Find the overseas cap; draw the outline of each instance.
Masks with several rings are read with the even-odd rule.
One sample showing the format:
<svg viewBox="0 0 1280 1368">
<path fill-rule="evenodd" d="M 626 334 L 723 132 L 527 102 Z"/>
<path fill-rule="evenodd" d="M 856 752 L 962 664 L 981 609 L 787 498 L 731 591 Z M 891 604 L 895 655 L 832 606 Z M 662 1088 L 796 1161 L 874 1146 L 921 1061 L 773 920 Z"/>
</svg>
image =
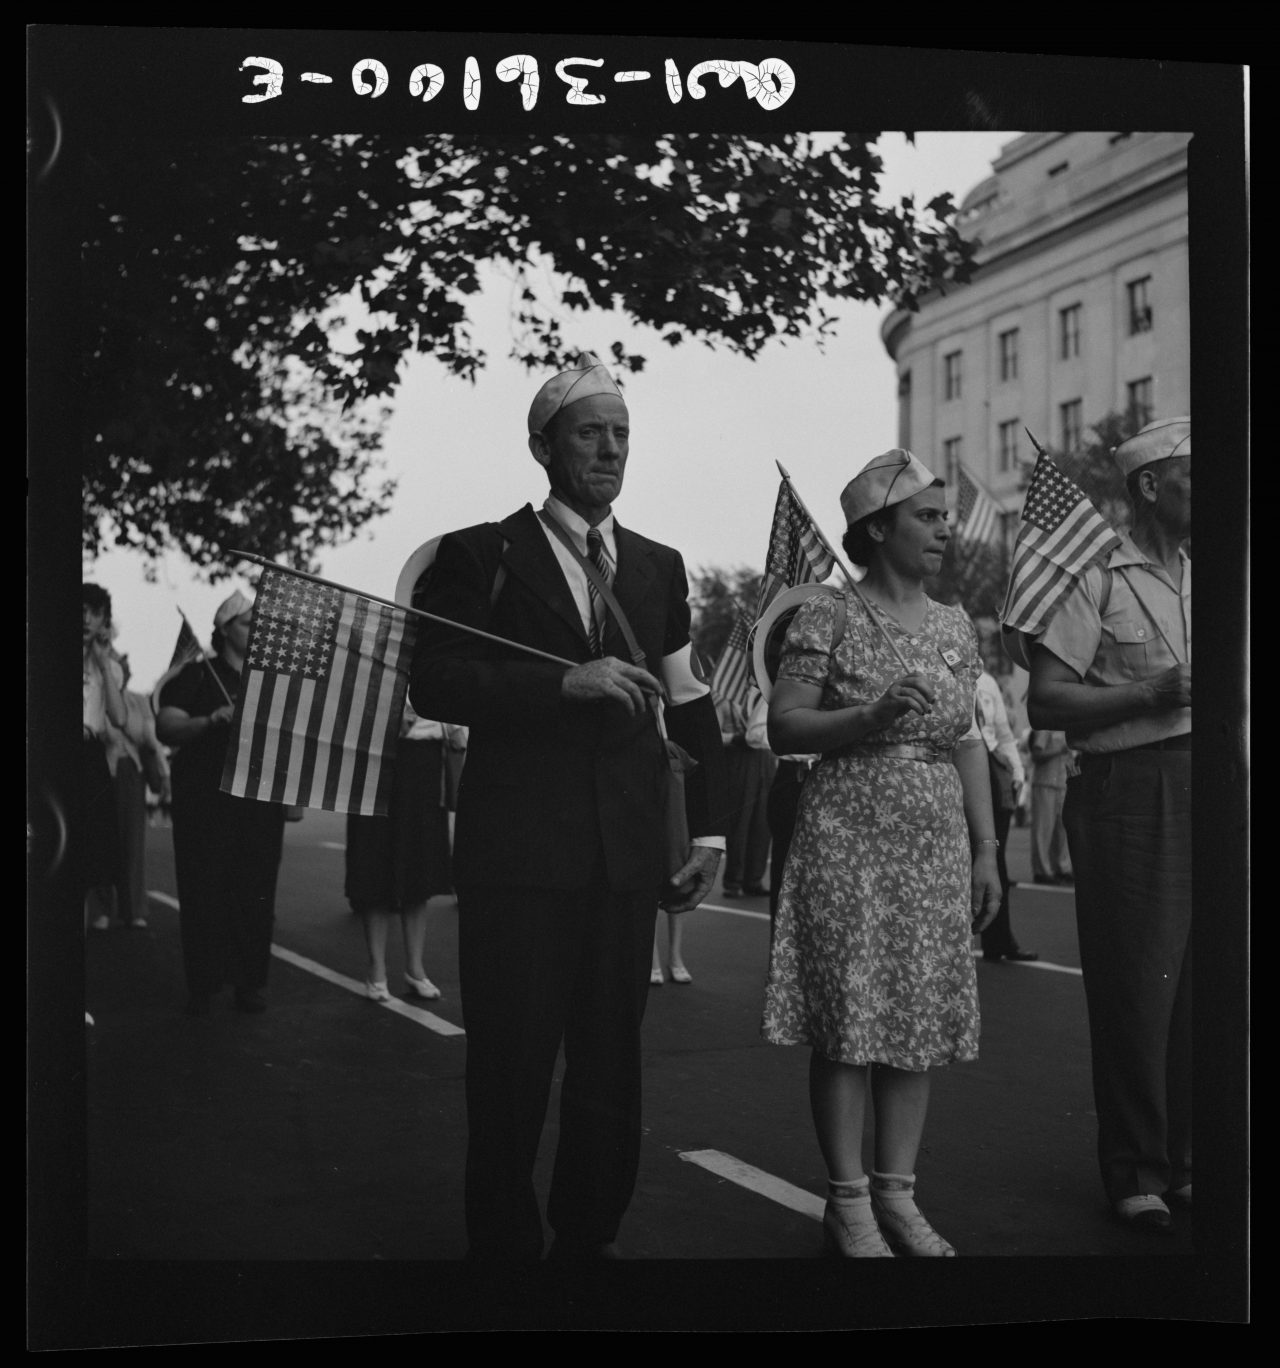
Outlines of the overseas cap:
<svg viewBox="0 0 1280 1368">
<path fill-rule="evenodd" d="M 621 392 L 610 373 L 594 352 L 580 353 L 576 367 L 560 373 L 545 382 L 536 395 L 529 412 L 528 427 L 530 435 L 542 432 L 554 416 L 566 405 L 599 394 L 610 394 L 622 397 Z"/>
<path fill-rule="evenodd" d="M 1113 449 L 1112 454 L 1122 474 L 1126 476 L 1145 465 L 1176 456 L 1190 455 L 1190 416 L 1180 416 L 1152 422 Z"/>
<path fill-rule="evenodd" d="M 847 484 L 840 497 L 841 506 L 847 523 L 851 525 L 871 514 L 906 500 L 936 482 L 936 478 L 920 460 L 907 450 L 896 448 L 875 457 Z"/>
<path fill-rule="evenodd" d="M 237 590 L 225 600 L 217 609 L 214 616 L 214 626 L 220 630 L 230 621 L 250 610 L 253 606 L 254 599 Z"/>
</svg>

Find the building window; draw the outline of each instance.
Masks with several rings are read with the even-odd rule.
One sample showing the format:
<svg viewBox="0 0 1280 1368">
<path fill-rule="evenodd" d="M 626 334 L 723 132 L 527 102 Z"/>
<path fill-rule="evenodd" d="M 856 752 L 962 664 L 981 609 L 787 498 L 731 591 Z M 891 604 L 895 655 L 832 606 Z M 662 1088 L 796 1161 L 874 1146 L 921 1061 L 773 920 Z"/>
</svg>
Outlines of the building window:
<svg viewBox="0 0 1280 1368">
<path fill-rule="evenodd" d="M 1002 473 L 1017 469 L 1018 457 L 1018 440 L 1019 420 L 1015 418 L 1006 422 L 1002 422 L 998 425 L 999 447 L 999 469 Z"/>
<path fill-rule="evenodd" d="M 1061 446 L 1066 453 L 1073 453 L 1079 450 L 1082 445 L 1083 432 L 1082 413 L 1082 400 L 1075 399 L 1059 405 L 1061 434 Z"/>
<path fill-rule="evenodd" d="M 1060 359 L 1069 359 L 1080 355 L 1080 331 L 1082 307 L 1079 303 L 1059 310 L 1059 351 Z"/>
<path fill-rule="evenodd" d="M 944 440 L 943 445 L 944 466 L 948 483 L 954 483 L 960 465 L 962 448 L 962 439 L 960 435 Z"/>
<path fill-rule="evenodd" d="M 1127 283 L 1129 334 L 1133 335 L 1152 330 L 1152 310 L 1150 302 L 1150 275 Z"/>
<path fill-rule="evenodd" d="M 998 334 L 1000 381 L 1016 380 L 1018 372 L 1018 348 L 1019 330 L 1015 328 Z"/>
<path fill-rule="evenodd" d="M 1134 426 L 1141 427 L 1152 421 L 1154 415 L 1153 394 L 1153 381 L 1151 377 L 1145 377 L 1127 384 L 1127 412 Z"/>
<path fill-rule="evenodd" d="M 951 400 L 958 399 L 961 395 L 962 374 L 961 365 L 963 352 L 957 351 L 944 355 L 944 400 Z"/>
</svg>

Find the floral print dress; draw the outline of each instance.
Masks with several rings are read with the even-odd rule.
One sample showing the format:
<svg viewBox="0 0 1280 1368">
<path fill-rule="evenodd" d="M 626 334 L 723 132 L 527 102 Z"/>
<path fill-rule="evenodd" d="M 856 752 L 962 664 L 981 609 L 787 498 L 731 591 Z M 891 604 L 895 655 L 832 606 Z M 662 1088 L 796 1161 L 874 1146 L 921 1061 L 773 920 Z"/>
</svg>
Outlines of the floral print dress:
<svg viewBox="0 0 1280 1368">
<path fill-rule="evenodd" d="M 810 1044 L 829 1060 L 854 1064 L 880 1063 L 911 1071 L 977 1058 L 979 1019 L 971 928 L 971 857 L 958 771 L 948 759 L 929 762 L 876 749 L 906 746 L 945 756 L 962 737 L 975 736 L 974 689 L 980 666 L 975 632 L 964 610 L 930 601 L 918 632 L 908 634 L 886 614 L 879 615 L 912 672 L 924 673 L 936 688 L 933 709 L 926 717 L 910 712 L 855 745 L 825 754 L 806 779 L 780 891 L 762 1033 L 771 1044 Z M 789 630 L 778 676 L 821 686 L 823 711 L 874 702 L 903 670 L 862 600 L 848 597 L 844 632 L 831 655 L 839 608 L 836 597 L 823 594 L 803 603 Z"/>
</svg>

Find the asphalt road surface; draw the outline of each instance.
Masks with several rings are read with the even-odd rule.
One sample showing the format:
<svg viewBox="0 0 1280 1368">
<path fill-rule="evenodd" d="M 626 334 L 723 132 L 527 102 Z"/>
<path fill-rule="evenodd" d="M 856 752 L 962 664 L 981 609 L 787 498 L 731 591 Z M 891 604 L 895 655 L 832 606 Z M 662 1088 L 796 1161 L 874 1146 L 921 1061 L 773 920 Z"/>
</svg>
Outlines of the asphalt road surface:
<svg viewBox="0 0 1280 1368">
<path fill-rule="evenodd" d="M 205 1019 L 185 1016 L 170 832 L 148 831 L 149 927 L 87 934 L 86 957 L 87 1243 L 84 1343 L 188 1343 L 488 1329 L 849 1329 L 870 1326 L 1012 1324 L 1121 1316 L 1231 1319 L 1188 1213 L 1178 1213 L 1172 1239 L 1136 1234 L 1111 1220 L 1097 1179 L 1086 1017 L 1070 889 L 1031 885 L 1026 831 L 1013 829 L 1010 854 L 1015 935 L 1041 956 L 1035 964 L 977 961 L 982 1017 L 981 1059 L 936 1072 L 917 1185 L 919 1203 L 962 1258 L 858 1265 L 818 1260 L 825 1175 L 808 1114 L 806 1050 L 763 1045 L 758 1032 L 770 930 L 765 899 L 711 899 L 685 920 L 685 959 L 694 983 L 651 988 L 645 1028 L 645 1131 L 639 1185 L 619 1239 L 627 1260 L 567 1284 L 545 1266 L 491 1280 L 463 1262 L 464 1032 L 456 969 L 457 909 L 452 897 L 432 900 L 425 962 L 442 1000 L 376 1005 L 361 995 L 365 964 L 361 927 L 342 897 L 344 819 L 313 811 L 286 827 L 267 1013 L 238 1014 L 228 992 Z M 557 1132 L 554 1093 L 538 1171 L 544 1199 Z M 393 993 L 403 980 L 395 937 L 389 960 Z"/>
</svg>

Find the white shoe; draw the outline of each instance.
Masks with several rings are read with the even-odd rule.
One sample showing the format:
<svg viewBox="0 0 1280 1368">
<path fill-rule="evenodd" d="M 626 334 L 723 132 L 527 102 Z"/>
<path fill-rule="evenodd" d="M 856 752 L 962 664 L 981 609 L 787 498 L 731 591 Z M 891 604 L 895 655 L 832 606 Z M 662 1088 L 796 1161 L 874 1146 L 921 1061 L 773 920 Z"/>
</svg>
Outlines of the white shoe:
<svg viewBox="0 0 1280 1368">
<path fill-rule="evenodd" d="M 110 929 L 111 925 L 111 920 L 105 913 L 95 918 L 91 924 L 92 929 L 99 931 L 106 931 Z"/>
<path fill-rule="evenodd" d="M 661 968 L 653 968 L 651 971 L 650 981 L 651 985 L 658 986 L 662 985 L 665 981 L 664 974 Z"/>
<path fill-rule="evenodd" d="M 380 982 L 372 981 L 366 981 L 365 990 L 367 997 L 371 1000 L 377 1002 L 389 1002 L 391 997 L 386 980 Z"/>
<path fill-rule="evenodd" d="M 914 1202 L 914 1175 L 895 1175 L 873 1174 L 870 1189 L 871 1205 L 884 1236 L 896 1254 L 913 1257 L 956 1257 L 956 1251 L 930 1224 Z"/>
<path fill-rule="evenodd" d="M 441 990 L 425 976 L 419 980 L 406 973 L 405 978 L 406 984 L 413 994 L 423 999 L 432 1000 L 439 999 L 442 995 Z"/>
</svg>

